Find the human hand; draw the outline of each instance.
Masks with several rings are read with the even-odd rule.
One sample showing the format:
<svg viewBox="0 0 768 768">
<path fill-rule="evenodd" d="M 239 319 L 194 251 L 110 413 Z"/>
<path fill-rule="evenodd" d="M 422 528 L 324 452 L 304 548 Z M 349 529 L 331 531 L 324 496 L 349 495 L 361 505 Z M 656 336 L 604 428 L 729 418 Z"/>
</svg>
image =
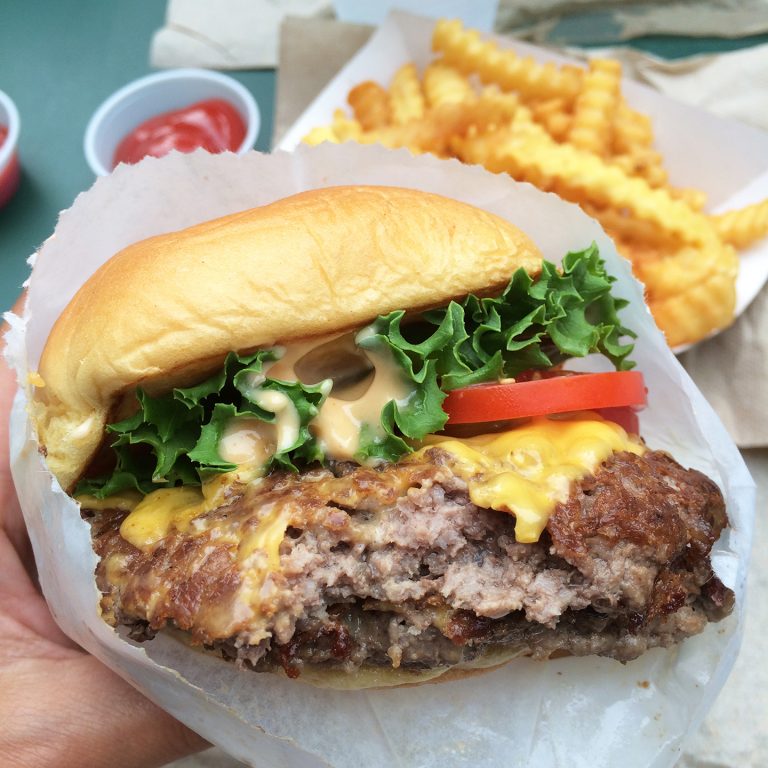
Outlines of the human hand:
<svg viewBox="0 0 768 768">
<path fill-rule="evenodd" d="M 4 768 L 26 768 L 52 766 L 59 768 L 152 768 L 207 747 L 204 740 L 150 702 L 110 670 L 67 638 L 55 623 L 37 585 L 32 551 L 9 470 L 8 421 L 16 380 L 0 356 L 0 725 L 0 752 Z"/>
</svg>

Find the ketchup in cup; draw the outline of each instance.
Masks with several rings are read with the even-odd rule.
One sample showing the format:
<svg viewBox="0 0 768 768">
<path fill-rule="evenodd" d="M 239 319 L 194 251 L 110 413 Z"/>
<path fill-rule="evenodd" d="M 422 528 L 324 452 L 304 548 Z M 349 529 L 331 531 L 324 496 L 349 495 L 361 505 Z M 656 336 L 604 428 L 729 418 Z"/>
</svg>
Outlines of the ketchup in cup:
<svg viewBox="0 0 768 768">
<path fill-rule="evenodd" d="M 191 152 L 200 147 L 212 153 L 237 150 L 243 142 L 246 132 L 245 122 L 233 105 L 222 99 L 210 99 L 195 103 L 189 106 L 155 116 L 142 123 L 122 139 L 116 149 L 113 159 L 113 167 L 122 162 L 130 164 L 136 163 L 146 156 L 160 157 L 171 151 Z"/>
<path fill-rule="evenodd" d="M 20 169 L 17 156 L 15 152 L 5 167 L 0 168 L 0 207 L 10 200 L 18 185 L 20 177 Z M 8 127 L 4 125 L 0 125 L 0 149 L 7 139 L 9 131 Z"/>
</svg>

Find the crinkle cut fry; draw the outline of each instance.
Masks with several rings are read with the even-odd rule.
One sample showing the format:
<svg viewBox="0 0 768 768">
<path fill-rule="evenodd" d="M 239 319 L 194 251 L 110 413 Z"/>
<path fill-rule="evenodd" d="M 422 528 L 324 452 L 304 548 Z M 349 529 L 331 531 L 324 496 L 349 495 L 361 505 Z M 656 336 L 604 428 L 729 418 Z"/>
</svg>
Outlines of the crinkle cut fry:
<svg viewBox="0 0 768 768">
<path fill-rule="evenodd" d="M 570 112 L 566 100 L 561 97 L 532 101 L 528 104 L 535 120 L 543 126 L 552 137 L 559 142 L 566 140 L 573 124 L 573 116 Z"/>
<path fill-rule="evenodd" d="M 768 235 L 768 198 L 760 202 L 735 210 L 730 211 L 711 217 L 716 230 L 723 240 L 739 248 L 747 247 L 756 240 Z"/>
<path fill-rule="evenodd" d="M 649 297 L 648 303 L 657 325 L 664 331 L 669 345 L 673 347 L 699 340 L 716 331 L 728 326 L 734 320 L 735 299 L 735 285 L 732 275 L 722 272 L 715 272 L 703 281 L 669 298 L 657 300 Z"/>
<path fill-rule="evenodd" d="M 626 154 L 631 155 L 640 149 L 651 147 L 654 139 L 652 123 L 650 117 L 631 108 L 623 99 L 619 99 L 613 125 L 613 153 L 619 155 Z"/>
<path fill-rule="evenodd" d="M 632 176 L 638 176 L 645 179 L 651 187 L 657 188 L 665 186 L 668 181 L 668 175 L 663 166 L 663 160 L 660 153 L 649 147 L 637 147 L 628 153 L 611 157 L 610 161 Z"/>
<path fill-rule="evenodd" d="M 454 67 L 438 61 L 431 64 L 424 70 L 423 85 L 427 103 L 432 108 L 457 103 L 468 102 L 475 96 L 474 91 L 466 77 Z"/>
<path fill-rule="evenodd" d="M 390 125 L 371 131 L 364 132 L 356 121 L 348 119 L 340 112 L 332 125 L 315 127 L 304 138 L 302 142 L 313 145 L 326 141 L 337 143 L 348 140 L 353 140 L 365 144 L 379 143 L 390 148 L 406 148 L 415 154 L 430 152 L 441 157 L 451 156 L 450 148 L 453 141 L 472 130 L 484 131 L 488 128 L 508 123 L 518 103 L 513 94 L 500 93 L 498 97 L 484 92 L 478 98 L 474 98 L 468 103 L 450 103 L 426 111 L 422 119 L 414 120 L 402 125 Z"/>
<path fill-rule="evenodd" d="M 681 188 L 670 187 L 670 192 L 674 198 L 684 201 L 692 210 L 703 211 L 707 203 L 707 194 L 702 190 L 694 188 L 681 187 Z"/>
<path fill-rule="evenodd" d="M 734 282 L 738 269 L 738 259 L 733 247 L 714 239 L 707 243 L 696 246 L 685 246 L 675 251 L 663 253 L 660 258 L 638 260 L 634 265 L 635 274 L 646 284 L 649 300 L 664 300 L 674 296 L 684 294 L 697 285 L 706 282 L 711 276 L 719 274 Z"/>
<path fill-rule="evenodd" d="M 530 58 L 519 57 L 514 51 L 501 49 L 492 41 L 483 41 L 477 31 L 465 29 L 459 20 L 439 20 L 435 25 L 432 41 L 433 51 L 440 53 L 446 62 L 465 74 L 477 74 L 483 83 L 496 83 L 506 90 L 514 90 L 527 97 L 536 98 L 566 97 L 573 100 L 579 91 L 581 77 L 579 71 L 573 68 L 558 68 L 554 63 L 540 64 Z"/>
<path fill-rule="evenodd" d="M 481 112 L 484 108 L 490 111 L 495 111 L 499 118 L 503 120 L 509 120 L 515 115 L 520 107 L 520 100 L 517 94 L 503 91 L 496 85 L 483 86 L 476 103 L 480 106 Z M 467 105 L 470 109 L 472 105 Z"/>
<path fill-rule="evenodd" d="M 609 59 L 594 59 L 589 62 L 589 70 L 582 79 L 582 88 L 575 101 L 572 125 L 568 138 L 574 146 L 604 156 L 610 153 L 613 128 L 613 119 L 620 96 L 621 74 L 621 65 L 618 61 Z"/>
<path fill-rule="evenodd" d="M 606 208 L 596 206 L 585 201 L 579 204 L 590 217 L 597 219 L 609 235 L 622 241 L 629 240 L 636 244 L 641 243 L 658 249 L 663 247 L 666 251 L 676 251 L 680 246 L 679 238 L 661 229 L 653 223 L 635 217 L 627 212 L 610 207 Z"/>
<path fill-rule="evenodd" d="M 332 125 L 320 125 L 313 128 L 302 138 L 302 142 L 311 146 L 315 146 L 324 142 L 339 143 L 339 139 L 334 130 Z"/>
<path fill-rule="evenodd" d="M 399 68 L 390 85 L 389 94 L 392 122 L 396 125 L 402 125 L 414 120 L 423 118 L 425 107 L 425 98 L 416 68 L 412 62 Z"/>
<path fill-rule="evenodd" d="M 442 157 L 451 156 L 452 142 L 472 131 L 484 131 L 489 128 L 508 123 L 518 108 L 518 101 L 514 94 L 508 94 L 485 88 L 478 97 L 472 96 L 467 102 L 449 102 L 426 111 L 423 119 L 412 121 L 403 125 L 392 125 L 362 134 L 358 139 L 361 143 L 378 143 L 391 148 L 404 147 L 415 153 L 430 152 Z"/>
<path fill-rule="evenodd" d="M 355 118 L 365 131 L 376 129 L 388 125 L 391 119 L 390 112 L 389 96 L 387 92 L 380 84 L 373 81 L 365 81 L 352 89 L 348 95 L 348 101 L 353 110 Z"/>
<path fill-rule="evenodd" d="M 630 177 L 618 167 L 606 164 L 601 158 L 568 145 L 558 144 L 543 131 L 535 133 L 506 130 L 493 134 L 470 138 L 462 143 L 462 157 L 470 162 L 479 162 L 495 172 L 507 171 L 517 179 L 529 181 L 546 190 L 555 191 L 567 199 L 577 202 L 587 199 L 599 206 L 630 210 L 642 220 L 653 222 L 667 232 L 680 238 L 683 243 L 698 244 L 710 242 L 716 236 L 712 226 L 705 216 L 691 210 L 684 202 L 674 199 L 666 189 L 653 189 L 644 179 Z"/>
<path fill-rule="evenodd" d="M 343 110 L 337 109 L 334 113 L 333 121 L 331 125 L 314 127 L 302 140 L 303 142 L 310 145 L 316 145 L 326 141 L 334 143 L 339 143 L 350 140 L 360 141 L 363 133 L 362 128 L 357 121 L 346 116 Z"/>
<path fill-rule="evenodd" d="M 441 141 L 441 136 L 432 124 L 424 120 L 417 120 L 401 125 L 390 125 L 371 131 L 362 133 L 357 142 L 364 144 L 380 144 L 389 148 L 406 148 L 414 154 L 420 154 L 426 152 L 431 152 L 439 156 L 445 156 L 444 148 L 445 142 Z"/>
</svg>

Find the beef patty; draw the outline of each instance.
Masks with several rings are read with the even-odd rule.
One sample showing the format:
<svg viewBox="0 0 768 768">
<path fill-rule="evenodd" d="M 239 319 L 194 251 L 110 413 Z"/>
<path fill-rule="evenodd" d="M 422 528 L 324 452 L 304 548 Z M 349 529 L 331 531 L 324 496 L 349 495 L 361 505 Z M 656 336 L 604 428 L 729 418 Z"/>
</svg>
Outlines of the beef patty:
<svg viewBox="0 0 768 768">
<path fill-rule="evenodd" d="M 257 483 L 234 488 L 225 504 L 196 519 L 190 533 L 171 532 L 150 551 L 141 551 L 122 538 L 118 528 L 127 513 L 116 510 L 83 513 L 91 521 L 103 615 L 112 625 L 127 625 L 140 640 L 168 624 L 186 632 L 193 640 L 257 670 L 281 669 L 296 677 L 305 664 L 354 670 L 362 665 L 426 669 L 469 661 L 487 650 L 501 650 L 544 658 L 561 654 L 598 654 L 629 661 L 651 647 L 674 644 L 730 613 L 734 598 L 713 573 L 708 553 L 727 522 L 722 495 L 714 483 L 697 471 L 685 469 L 663 452 L 617 453 L 593 476 L 573 484 L 569 500 L 555 507 L 542 538 L 534 545 L 515 542 L 513 515 L 473 506 L 464 483 L 452 473 L 450 457 L 434 448 L 421 459 L 374 470 L 345 464 L 299 474 L 275 473 Z M 279 560 L 267 568 L 264 550 L 243 553 L 243 545 L 258 527 L 275 521 L 276 509 L 282 521 Z"/>
</svg>

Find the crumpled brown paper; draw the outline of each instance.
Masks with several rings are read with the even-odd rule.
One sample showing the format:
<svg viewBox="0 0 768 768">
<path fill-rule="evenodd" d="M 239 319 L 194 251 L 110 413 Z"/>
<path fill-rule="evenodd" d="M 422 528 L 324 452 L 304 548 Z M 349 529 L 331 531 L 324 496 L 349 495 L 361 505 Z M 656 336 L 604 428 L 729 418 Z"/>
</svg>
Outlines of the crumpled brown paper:
<svg viewBox="0 0 768 768">
<path fill-rule="evenodd" d="M 768 0 L 583 0 L 499 0 L 495 26 L 496 30 L 539 42 L 595 43 L 629 39 L 650 34 L 740 37 L 768 31 Z M 199 66 L 222 69 L 245 69 L 274 66 L 277 60 L 277 31 L 281 20 L 287 15 L 334 18 L 333 0 L 216 0 L 169 0 L 165 24 L 154 36 L 150 54 L 151 65 L 158 67 Z M 451 15 L 451 4 L 446 2 L 444 15 Z M 407 5 L 412 11 L 415 4 L 412 0 Z M 359 0 L 373 4 L 377 0 Z"/>
<path fill-rule="evenodd" d="M 644 35 L 708 36 L 734 38 L 761 33 L 768 30 L 768 0 L 500 0 L 496 23 L 496 30 L 535 41 L 551 43 L 590 44 L 630 39 Z"/>
</svg>

